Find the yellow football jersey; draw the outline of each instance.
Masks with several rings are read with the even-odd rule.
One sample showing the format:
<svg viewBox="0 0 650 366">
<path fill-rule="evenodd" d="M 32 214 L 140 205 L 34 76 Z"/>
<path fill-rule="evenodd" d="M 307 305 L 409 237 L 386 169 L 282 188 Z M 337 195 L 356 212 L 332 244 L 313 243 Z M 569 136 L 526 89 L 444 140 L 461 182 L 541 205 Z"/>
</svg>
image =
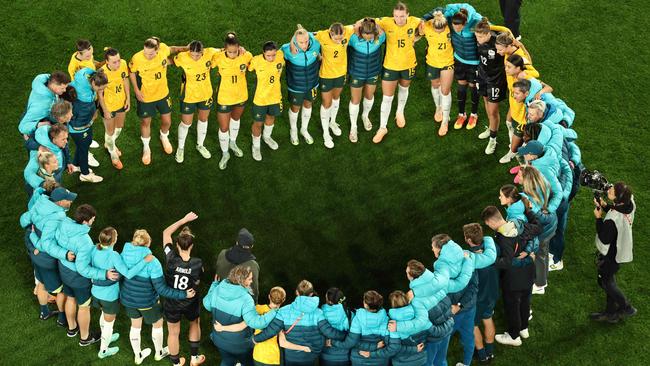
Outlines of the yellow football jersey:
<svg viewBox="0 0 650 366">
<path fill-rule="evenodd" d="M 282 51 L 278 50 L 274 61 L 270 62 L 264 59 L 264 55 L 262 54 L 253 57 L 248 68 L 249 71 L 256 71 L 257 83 L 253 103 L 259 106 L 267 106 L 281 103 L 282 97 L 280 80 L 283 69 L 285 65 L 284 55 Z"/>
<path fill-rule="evenodd" d="M 414 47 L 416 29 L 418 28 L 420 22 L 420 18 L 409 16 L 405 25 L 401 26 L 397 26 L 392 17 L 382 17 L 375 20 L 386 33 L 386 53 L 383 66 L 388 69 L 396 71 L 400 71 L 410 69 L 416 67 L 417 63 L 416 55 Z"/>
<path fill-rule="evenodd" d="M 314 33 L 314 35 L 321 45 L 322 62 L 319 74 L 320 77 L 329 79 L 341 77 L 347 75 L 347 47 L 350 39 L 354 32 L 354 26 L 345 26 L 344 31 L 343 38 L 340 44 L 336 44 L 331 38 L 328 30 L 324 30 Z"/>
<path fill-rule="evenodd" d="M 128 77 L 128 69 L 126 61 L 121 59 L 119 68 L 116 70 L 110 70 L 107 64 L 106 64 L 101 67 L 108 79 L 107 87 L 103 90 L 103 95 L 106 106 L 109 110 L 109 112 L 114 112 L 124 107 L 127 96 L 124 89 L 123 79 Z"/>
<path fill-rule="evenodd" d="M 246 78 L 246 72 L 250 62 L 253 57 L 251 53 L 247 51 L 244 55 L 239 55 L 233 59 L 227 57 L 225 50 L 215 53 L 213 58 L 213 62 L 218 69 L 219 74 L 221 78 L 218 91 L 218 96 L 217 101 L 219 105 L 226 105 L 224 106 L 239 104 L 245 102 L 248 98 L 248 94 Z"/>
<path fill-rule="evenodd" d="M 442 32 L 437 32 L 432 23 L 427 21 L 424 26 L 424 37 L 426 38 L 428 46 L 427 47 L 426 63 L 430 66 L 437 68 L 441 68 L 453 65 L 454 63 L 453 48 L 451 41 L 451 34 L 449 28 L 446 26 Z"/>
<path fill-rule="evenodd" d="M 209 100 L 212 96 L 213 92 L 210 75 L 210 70 L 215 67 L 212 60 L 214 56 L 219 50 L 215 48 L 204 48 L 202 57 L 196 61 L 191 58 L 189 51 L 179 53 L 174 58 L 175 65 L 183 69 L 183 73 L 181 88 L 181 101 L 188 103 L 196 103 Z"/>
<path fill-rule="evenodd" d="M 137 76 L 138 85 L 144 97 L 144 102 L 148 103 L 161 100 L 168 96 L 169 92 L 167 78 L 167 74 L 168 58 L 171 52 L 170 48 L 165 43 L 160 43 L 157 54 L 150 60 L 146 59 L 143 51 L 140 51 L 133 56 L 129 64 L 130 73 L 135 73 Z"/>
<path fill-rule="evenodd" d="M 514 82 L 517 80 L 517 77 L 508 75 L 506 76 L 509 93 L 509 103 L 511 118 L 521 124 L 526 124 L 526 116 L 525 107 L 524 103 L 517 102 L 514 98 L 513 87 Z M 523 49 L 519 48 L 513 54 L 517 54 L 523 58 L 526 69 L 526 79 L 535 78 L 539 78 L 539 73 L 528 60 L 527 56 Z M 507 56 L 503 61 L 507 60 Z"/>
<path fill-rule="evenodd" d="M 74 80 L 74 76 L 76 72 L 86 67 L 95 70 L 95 62 L 93 57 L 89 60 L 80 60 L 77 58 L 78 52 L 75 52 L 71 57 L 68 67 L 68 71 L 72 80 Z"/>
</svg>

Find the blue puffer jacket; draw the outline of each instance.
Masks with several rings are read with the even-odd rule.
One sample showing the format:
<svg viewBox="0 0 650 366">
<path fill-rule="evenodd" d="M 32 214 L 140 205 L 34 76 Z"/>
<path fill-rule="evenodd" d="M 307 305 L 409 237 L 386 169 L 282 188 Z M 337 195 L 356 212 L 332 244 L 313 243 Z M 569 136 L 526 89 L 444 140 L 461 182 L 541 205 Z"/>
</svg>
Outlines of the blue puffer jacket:
<svg viewBox="0 0 650 366">
<path fill-rule="evenodd" d="M 351 37 L 348 48 L 348 72 L 353 79 L 369 79 L 377 76 L 381 73 L 383 60 L 383 53 L 381 49 L 386 39 L 385 33 L 380 34 L 377 41 L 367 41 L 355 33 Z"/>
<path fill-rule="evenodd" d="M 33 189 L 39 188 L 46 179 L 52 180 L 56 180 L 56 173 L 49 174 L 45 171 L 40 169 L 38 162 L 38 156 L 33 156 L 35 157 L 30 157 L 28 163 L 25 168 L 23 174 L 26 183 Z"/>
<path fill-rule="evenodd" d="M 417 345 L 426 342 L 431 330 L 431 326 L 412 333 L 397 331 L 396 332 L 400 340 L 400 349 L 391 359 L 392 365 L 397 366 L 420 366 L 426 364 L 426 352 L 418 352 Z M 401 321 L 411 320 L 415 318 L 415 310 L 411 304 L 401 308 L 394 308 L 389 310 L 389 315 L 392 320 Z"/>
<path fill-rule="evenodd" d="M 454 50 L 454 57 L 459 61 L 465 64 L 474 65 L 479 65 L 479 60 L 476 36 L 472 30 L 482 17 L 470 4 L 462 3 L 460 4 L 447 4 L 444 9 L 443 13 L 447 19 L 450 26 L 451 39 Z M 453 15 L 460 11 L 461 7 L 468 11 L 468 17 L 467 22 L 460 33 L 455 32 L 451 24 Z"/>
<path fill-rule="evenodd" d="M 59 260 L 60 265 L 66 268 L 70 271 L 61 270 L 62 281 L 64 276 L 68 276 L 72 281 L 77 273 L 86 278 L 96 280 L 105 280 L 108 271 L 92 267 L 91 262 L 91 256 L 94 245 L 93 241 L 88 234 L 91 226 L 80 224 L 67 217 L 61 221 L 55 236 L 56 240 L 50 248 L 50 254 Z M 70 251 L 75 254 L 75 261 L 71 262 L 67 260 L 67 253 Z"/>
<path fill-rule="evenodd" d="M 124 279 L 120 291 L 120 302 L 126 307 L 140 309 L 152 307 L 158 300 L 160 296 L 168 298 L 181 300 L 186 298 L 186 292 L 171 288 L 166 284 L 161 264 L 156 257 L 151 262 L 147 263 L 132 279 Z M 129 269 L 134 267 L 140 263 L 146 255 L 151 254 L 150 249 L 145 246 L 136 246 L 128 242 L 125 244 L 121 254 L 121 258 Z"/>
<path fill-rule="evenodd" d="M 255 305 L 252 297 L 250 291 L 242 286 L 233 284 L 226 280 L 213 282 L 208 293 L 203 299 L 203 304 L 206 310 L 211 311 L 213 322 L 218 322 L 223 325 L 228 325 L 237 324 L 244 321 L 248 327 L 239 332 L 217 332 L 212 328 L 211 336 L 212 342 L 219 348 L 231 353 L 238 354 L 252 351 L 254 345 L 252 341 L 253 332 L 252 328 L 259 329 L 266 328 L 277 315 L 277 310 L 273 309 L 263 315 L 259 315 L 255 309 Z"/>
<path fill-rule="evenodd" d="M 296 54 L 292 54 L 289 43 L 285 44 L 281 47 L 286 61 L 287 81 L 287 86 L 290 91 L 297 93 L 303 93 L 308 92 L 319 86 L 319 72 L 321 63 L 319 59 L 321 45 L 310 32 L 309 34 L 310 42 L 307 52 L 300 49 L 294 39 L 291 39 L 298 51 Z"/>
<path fill-rule="evenodd" d="M 558 180 L 559 170 L 559 160 L 552 149 L 544 152 L 544 155 L 532 161 L 532 166 L 539 170 L 549 185 L 551 192 L 551 196 L 548 205 L 548 211 L 552 213 L 556 211 L 564 196 L 563 188 Z"/>
<path fill-rule="evenodd" d="M 35 132 L 35 141 L 40 145 L 48 149 L 48 150 L 56 155 L 59 164 L 58 169 L 59 171 L 66 167 L 69 159 L 67 145 L 63 150 L 52 142 L 49 137 L 49 132 L 52 125 L 44 125 L 37 128 Z M 37 149 L 35 150 L 30 150 L 30 159 L 37 159 L 38 151 Z"/>
<path fill-rule="evenodd" d="M 349 333 L 344 341 L 333 341 L 332 344 L 337 347 L 351 349 L 351 353 L 350 358 L 353 366 L 386 366 L 389 362 L 389 358 L 399 350 L 400 342 L 390 342 L 390 337 L 387 328 L 389 319 L 385 310 L 381 309 L 376 312 L 371 312 L 363 308 L 359 308 L 356 312 L 351 324 Z M 365 358 L 359 354 L 359 351 L 375 351 L 377 343 L 381 341 L 387 343 L 389 350 L 379 353 L 375 358 Z M 393 332 L 391 337 L 399 340 L 397 333 Z"/>
<path fill-rule="evenodd" d="M 497 257 L 496 246 L 493 238 L 489 237 L 483 237 L 483 249 L 482 253 L 479 253 L 471 251 L 463 251 L 469 256 L 464 258 L 463 271 L 467 271 L 471 269 L 471 276 L 469 281 L 465 287 L 459 291 L 449 293 L 448 297 L 453 304 L 461 303 L 464 306 L 462 311 L 466 311 L 476 306 L 478 290 L 478 275 L 476 270 L 485 268 L 493 265 Z"/>
<path fill-rule="evenodd" d="M 524 202 L 520 200 L 516 202 L 507 207 L 506 212 L 506 221 L 511 221 L 516 219 L 519 220 L 526 221 L 526 217 L 524 213 L 525 209 Z"/>
<path fill-rule="evenodd" d="M 433 264 L 434 272 L 439 271 L 444 271 L 449 273 L 449 281 L 447 289 L 447 292 L 456 292 L 461 290 L 466 286 L 470 279 L 474 270 L 473 265 L 473 261 L 471 267 L 465 264 L 469 262 L 464 261 L 464 251 L 459 245 L 452 240 L 451 240 L 443 246 L 440 253 L 439 257 Z"/>
<path fill-rule="evenodd" d="M 321 306 L 321 310 L 323 311 L 323 315 L 329 324 L 335 329 L 345 332 L 349 331 L 349 318 L 342 304 L 328 305 L 326 304 Z M 328 362 L 350 362 L 350 353 L 349 349 L 332 346 L 333 347 L 325 347 L 321 353 L 320 358 Z"/>
<path fill-rule="evenodd" d="M 60 222 L 66 217 L 66 210 L 62 207 L 57 205 L 49 199 L 48 195 L 40 194 L 34 199 L 32 207 L 20 217 L 20 225 L 25 228 L 33 224 L 36 230 L 30 234 L 30 244 L 40 251 L 38 255 L 33 255 L 33 248 L 30 252 L 30 257 L 34 264 L 42 268 L 53 269 L 57 269 L 57 259 L 50 255 L 48 250 L 50 245 L 55 239 L 55 234 Z"/>
<path fill-rule="evenodd" d="M 560 99 L 555 97 L 552 93 L 545 93 L 541 95 L 541 99 L 546 103 L 548 109 L 550 109 L 554 115 L 551 119 L 554 123 L 559 123 L 563 120 L 567 123 L 567 127 L 571 127 L 575 118 L 575 112 L 567 106 L 565 102 Z M 543 87 L 540 81 L 534 78 L 530 78 L 531 86 L 529 93 L 525 100 L 525 104 L 527 105 L 534 100 L 535 96 Z"/>
<path fill-rule="evenodd" d="M 47 84 L 50 78 L 50 74 L 40 74 L 35 77 L 32 83 L 32 89 L 27 103 L 26 110 L 19 124 L 19 129 L 20 133 L 27 135 L 33 134 L 37 127 L 39 121 L 49 118 L 52 105 L 58 100 L 58 96 L 47 87 Z"/>
<path fill-rule="evenodd" d="M 73 103 L 73 116 L 68 125 L 69 133 L 82 133 L 87 131 L 92 125 L 93 121 L 93 117 L 96 111 L 96 107 L 95 102 L 96 94 L 91 85 L 89 79 L 96 71 L 89 68 L 83 68 L 75 73 L 75 77 L 71 84 L 75 89 L 77 93 L 77 98 Z"/>
<path fill-rule="evenodd" d="M 122 259 L 120 253 L 116 252 L 112 246 L 99 249 L 94 245 L 91 255 L 91 266 L 98 269 L 103 270 L 115 269 L 123 276 L 128 279 L 132 278 L 142 270 L 147 263 L 145 261 L 141 261 L 132 268 L 128 268 Z M 94 297 L 101 300 L 111 302 L 119 299 L 119 294 L 120 286 L 119 282 L 107 280 L 93 280 L 91 292 Z"/>
<path fill-rule="evenodd" d="M 447 302 L 451 305 L 447 297 L 447 290 L 449 282 L 448 273 L 443 270 L 433 272 L 426 270 L 421 276 L 412 280 L 409 285 L 414 294 L 411 304 L 415 311 L 415 316 L 412 320 L 401 321 L 397 322 L 397 330 L 406 333 L 412 333 L 421 328 L 433 325 L 430 337 L 431 341 L 444 337 L 451 333 L 453 326 L 453 321 L 450 308 L 448 314 L 441 312 L 440 304 Z M 446 318 L 441 318 L 441 313 L 449 316 Z"/>
<path fill-rule="evenodd" d="M 255 342 L 261 342 L 277 334 L 282 330 L 287 331 L 292 328 L 286 337 L 289 342 L 309 347 L 311 352 L 306 352 L 290 350 L 285 350 L 285 355 L 287 362 L 302 363 L 306 363 L 315 361 L 321 353 L 324 345 L 325 338 L 336 340 L 345 339 L 346 332 L 338 330 L 331 326 L 325 318 L 322 310 L 318 308 L 319 302 L 319 297 L 299 296 L 292 303 L 281 308 L 278 312 L 275 319 L 260 333 L 254 336 Z"/>
<path fill-rule="evenodd" d="M 569 150 L 570 160 L 576 165 L 574 166 L 582 167 L 581 155 L 581 151 L 578 145 L 573 141 L 572 141 L 567 143 L 567 145 Z"/>
<path fill-rule="evenodd" d="M 562 157 L 563 153 L 564 138 L 563 129 L 561 125 L 557 124 L 553 124 L 552 122 L 546 120 L 542 120 L 542 125 L 548 128 L 551 133 L 549 140 L 545 147 L 552 149 L 557 157 Z"/>
</svg>

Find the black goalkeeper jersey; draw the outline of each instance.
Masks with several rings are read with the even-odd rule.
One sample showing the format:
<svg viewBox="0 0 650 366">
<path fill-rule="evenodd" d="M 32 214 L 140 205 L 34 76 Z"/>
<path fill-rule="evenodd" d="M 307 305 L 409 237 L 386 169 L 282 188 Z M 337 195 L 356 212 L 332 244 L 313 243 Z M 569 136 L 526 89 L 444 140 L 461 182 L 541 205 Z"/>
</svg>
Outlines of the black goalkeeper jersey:
<svg viewBox="0 0 650 366">
<path fill-rule="evenodd" d="M 198 291 L 201 276 L 203 272 L 203 268 L 202 259 L 191 257 L 189 261 L 184 261 L 172 248 L 172 244 L 166 243 L 164 249 L 166 259 L 165 278 L 168 286 L 178 290 L 185 291 L 191 288 L 196 291 L 196 295 L 191 299 L 176 300 L 174 299 L 165 299 L 165 309 L 171 311 L 178 309 L 182 309 L 197 301 L 201 301 Z"/>
<path fill-rule="evenodd" d="M 504 57 L 498 54 L 496 50 L 496 33 L 492 32 L 492 35 L 489 41 L 483 44 L 478 44 L 478 52 L 480 61 L 478 69 L 478 76 L 481 81 L 487 84 L 497 84 L 499 85 L 506 84 L 506 77 L 504 63 Z"/>
</svg>

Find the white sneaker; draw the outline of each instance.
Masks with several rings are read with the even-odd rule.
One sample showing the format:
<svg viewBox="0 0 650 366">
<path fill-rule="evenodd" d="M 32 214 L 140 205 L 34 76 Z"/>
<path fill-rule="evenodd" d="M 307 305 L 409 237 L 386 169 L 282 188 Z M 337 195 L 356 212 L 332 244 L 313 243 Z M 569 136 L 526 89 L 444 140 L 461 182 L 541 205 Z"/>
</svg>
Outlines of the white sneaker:
<svg viewBox="0 0 650 366">
<path fill-rule="evenodd" d="M 72 172 L 73 173 L 79 173 L 81 171 L 79 166 L 73 165 Z M 89 171 L 92 171 L 90 168 Z"/>
<path fill-rule="evenodd" d="M 140 354 L 135 356 L 134 360 L 136 365 L 139 365 L 143 363 L 144 359 L 150 355 L 151 354 L 151 350 L 150 348 L 146 348 L 142 350 L 141 350 Z"/>
<path fill-rule="evenodd" d="M 484 131 L 478 135 L 478 138 L 481 139 L 486 139 L 490 137 L 490 131 L 488 127 L 486 127 Z"/>
<path fill-rule="evenodd" d="M 299 145 L 299 142 L 297 129 L 291 129 L 290 132 L 290 142 L 295 146 Z"/>
<path fill-rule="evenodd" d="M 98 142 L 94 140 L 93 139 L 90 145 L 90 148 L 98 148 L 100 146 Z"/>
<path fill-rule="evenodd" d="M 312 137 L 307 130 L 301 130 L 301 134 L 305 140 L 307 144 L 312 145 L 314 141 Z"/>
<path fill-rule="evenodd" d="M 490 155 L 494 153 L 496 148 L 497 142 L 496 138 L 490 138 L 487 145 L 485 150 L 485 154 Z"/>
<path fill-rule="evenodd" d="M 330 121 L 329 126 L 329 128 L 335 136 L 341 136 L 342 132 L 340 128 L 340 125 L 334 121 Z"/>
<path fill-rule="evenodd" d="M 538 294 L 542 295 L 545 294 L 545 290 L 546 286 L 544 286 L 538 287 L 537 285 L 533 284 L 532 290 L 532 294 Z"/>
<path fill-rule="evenodd" d="M 372 130 L 372 124 L 369 118 L 362 115 L 362 120 L 364 127 L 365 130 L 368 131 Z"/>
<path fill-rule="evenodd" d="M 515 339 L 514 339 L 506 332 L 507 333 L 495 335 L 495 339 L 496 341 L 501 344 L 515 346 L 520 346 L 522 343 L 520 336 Z"/>
<path fill-rule="evenodd" d="M 225 170 L 227 166 L 227 164 L 230 158 L 230 156 L 229 152 L 225 152 L 224 154 L 223 152 L 221 159 L 219 163 L 219 169 L 221 170 Z"/>
<path fill-rule="evenodd" d="M 88 172 L 90 173 L 86 175 L 80 174 L 79 179 L 83 182 L 98 183 L 103 181 L 103 178 L 97 175 L 92 172 Z"/>
<path fill-rule="evenodd" d="M 509 163 L 516 155 L 516 153 L 514 153 L 510 150 L 508 150 L 508 151 L 504 156 L 500 158 L 499 163 L 504 164 Z"/>
<path fill-rule="evenodd" d="M 266 138 L 263 137 L 262 139 L 268 146 L 271 150 L 277 150 L 279 147 L 278 143 L 270 137 Z"/>
<path fill-rule="evenodd" d="M 168 347 L 164 347 L 161 351 L 154 356 L 155 361 L 159 361 L 168 356 L 169 354 L 169 352 Z"/>
<path fill-rule="evenodd" d="M 528 320 L 531 321 L 533 318 L 533 311 L 531 307 L 529 314 L 529 316 Z"/>
<path fill-rule="evenodd" d="M 209 159 L 211 158 L 211 154 L 209 150 L 205 147 L 202 145 L 196 145 L 196 147 L 197 151 L 201 154 L 204 159 Z"/>
<path fill-rule="evenodd" d="M 526 339 L 530 338 L 529 337 L 529 333 L 528 328 L 521 330 L 519 333 L 521 337 L 521 338 Z"/>
<path fill-rule="evenodd" d="M 175 155 L 175 159 L 177 163 L 183 163 L 184 159 L 184 148 L 178 148 Z"/>
<path fill-rule="evenodd" d="M 233 151 L 235 156 L 238 157 L 243 157 L 243 151 L 237 146 L 236 142 L 231 140 L 229 143 L 229 149 Z"/>
<path fill-rule="evenodd" d="M 558 271 L 563 269 L 563 261 L 561 260 L 558 262 L 554 263 L 551 261 L 550 260 L 551 264 L 549 266 L 549 271 Z"/>
<path fill-rule="evenodd" d="M 468 366 L 462 363 L 462 362 L 459 362 L 455 365 L 458 366 Z"/>
<path fill-rule="evenodd" d="M 260 147 L 257 147 L 253 146 L 252 149 L 252 156 L 255 161 L 261 161 L 262 159 L 262 157 Z"/>
<path fill-rule="evenodd" d="M 99 167 L 99 163 L 96 159 L 92 153 L 88 153 L 88 165 L 92 167 Z"/>
<path fill-rule="evenodd" d="M 333 140 L 331 136 L 324 136 L 324 144 L 326 148 L 330 149 L 334 148 L 334 144 Z"/>
<path fill-rule="evenodd" d="M 351 130 L 349 134 L 349 139 L 352 143 L 356 143 L 358 140 L 357 130 L 355 129 L 356 130 Z"/>
</svg>

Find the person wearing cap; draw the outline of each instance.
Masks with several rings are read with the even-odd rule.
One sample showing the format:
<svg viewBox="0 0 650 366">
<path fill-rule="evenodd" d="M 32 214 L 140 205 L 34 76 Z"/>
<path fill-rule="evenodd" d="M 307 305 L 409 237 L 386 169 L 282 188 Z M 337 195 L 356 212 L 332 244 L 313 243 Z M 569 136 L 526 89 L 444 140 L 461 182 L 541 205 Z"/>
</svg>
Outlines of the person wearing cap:
<svg viewBox="0 0 650 366">
<path fill-rule="evenodd" d="M 20 218 L 20 225 L 26 229 L 25 243 L 33 265 L 36 278 L 41 285 L 37 287 L 37 295 L 40 308 L 40 320 L 46 320 L 56 313 L 50 312 L 47 306 L 48 293 L 56 297 L 56 302 L 59 313 L 57 323 L 62 326 L 66 326 L 66 319 L 64 309 L 66 298 L 62 291 L 63 285 L 58 270 L 58 262 L 47 250 L 44 246 L 48 238 L 53 237 L 60 222 L 66 216 L 66 212 L 77 195 L 62 187 L 58 187 L 53 190 L 48 197 L 40 188 L 36 190 L 30 203 L 33 203 L 27 212 L 23 213 Z"/>
<path fill-rule="evenodd" d="M 92 280 L 98 281 L 107 280 L 117 281 L 120 275 L 113 269 L 107 270 L 93 267 L 91 262 L 94 243 L 88 233 L 97 216 L 94 208 L 86 203 L 76 209 L 73 219 L 66 217 L 61 220 L 53 238 L 49 238 L 48 242 L 49 254 L 59 260 L 59 271 L 63 285 L 63 291 L 67 297 L 66 310 L 66 316 L 69 325 L 76 324 L 80 334 L 79 345 L 83 347 L 97 342 L 101 339 L 99 334 L 90 334 L 90 323 L 91 315 L 90 311 Z M 73 253 L 72 261 L 68 253 Z"/>
<path fill-rule="evenodd" d="M 219 254 L 216 263 L 216 269 L 218 277 L 222 280 L 228 277 L 228 275 L 235 266 L 240 265 L 250 268 L 253 274 L 253 281 L 251 285 L 252 295 L 256 305 L 259 293 L 259 265 L 255 257 L 252 253 L 252 249 L 254 245 L 254 237 L 246 228 L 242 228 L 239 232 L 236 244 L 228 249 L 223 249 Z"/>
</svg>

